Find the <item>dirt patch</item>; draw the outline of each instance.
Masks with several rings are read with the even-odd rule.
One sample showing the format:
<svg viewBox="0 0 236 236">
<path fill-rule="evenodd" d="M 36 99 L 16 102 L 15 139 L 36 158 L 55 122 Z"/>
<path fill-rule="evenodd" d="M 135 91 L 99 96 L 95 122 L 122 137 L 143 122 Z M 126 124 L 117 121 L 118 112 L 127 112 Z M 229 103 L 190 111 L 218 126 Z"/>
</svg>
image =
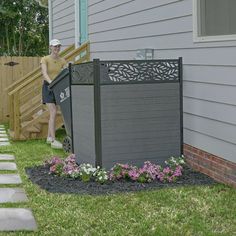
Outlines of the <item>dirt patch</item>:
<svg viewBox="0 0 236 236">
<path fill-rule="evenodd" d="M 164 188 L 169 187 L 174 187 L 190 185 L 190 186 L 197 185 L 211 185 L 216 183 L 213 179 L 199 172 L 197 172 L 188 167 L 184 167 L 183 175 L 179 178 L 177 182 L 173 183 L 161 183 L 157 181 L 152 182 L 143 184 L 138 182 L 126 181 L 108 182 L 104 184 L 100 184 L 96 182 L 83 182 L 77 179 L 77 180 L 69 178 L 55 176 L 49 174 L 49 166 L 37 166 L 35 167 L 27 167 L 26 172 L 30 180 L 34 183 L 38 185 L 43 189 L 49 192 L 56 193 L 68 193 L 97 195 L 106 194 L 110 194 L 124 192 L 132 192 L 144 190 L 148 190 Z"/>
</svg>

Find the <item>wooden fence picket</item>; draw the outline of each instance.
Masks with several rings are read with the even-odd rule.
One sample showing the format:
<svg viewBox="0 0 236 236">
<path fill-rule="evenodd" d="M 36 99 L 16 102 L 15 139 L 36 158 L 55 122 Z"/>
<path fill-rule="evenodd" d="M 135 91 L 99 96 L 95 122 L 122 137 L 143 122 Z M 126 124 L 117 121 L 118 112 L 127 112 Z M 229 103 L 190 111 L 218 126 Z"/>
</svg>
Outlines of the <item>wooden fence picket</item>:
<svg viewBox="0 0 236 236">
<path fill-rule="evenodd" d="M 39 66 L 41 57 L 15 57 L 4 56 L 0 57 L 0 123 L 9 122 L 10 104 L 9 97 L 7 93 L 6 88 L 8 87 L 16 81 L 21 78 L 26 74 L 30 72 Z"/>
</svg>

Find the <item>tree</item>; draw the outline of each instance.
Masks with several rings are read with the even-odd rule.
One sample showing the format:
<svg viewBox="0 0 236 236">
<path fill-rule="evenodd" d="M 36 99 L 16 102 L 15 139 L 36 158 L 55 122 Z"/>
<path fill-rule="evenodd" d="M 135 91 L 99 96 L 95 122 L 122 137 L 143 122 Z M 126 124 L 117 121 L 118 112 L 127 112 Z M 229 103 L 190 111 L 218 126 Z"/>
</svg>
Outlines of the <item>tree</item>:
<svg viewBox="0 0 236 236">
<path fill-rule="evenodd" d="M 31 0 L 23 0 L 19 1 L 9 0 L 1 0 L 0 7 L 0 55 L 6 55 L 29 56 L 40 56 L 44 55 L 48 53 L 48 12 L 47 8 L 41 7 L 37 1 Z"/>
</svg>

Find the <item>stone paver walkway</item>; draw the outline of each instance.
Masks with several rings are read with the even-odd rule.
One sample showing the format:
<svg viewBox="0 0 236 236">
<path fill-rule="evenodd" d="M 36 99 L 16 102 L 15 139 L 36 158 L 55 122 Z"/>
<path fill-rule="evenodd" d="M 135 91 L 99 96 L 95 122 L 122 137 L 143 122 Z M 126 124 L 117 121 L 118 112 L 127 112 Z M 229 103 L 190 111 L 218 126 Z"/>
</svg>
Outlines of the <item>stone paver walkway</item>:
<svg viewBox="0 0 236 236">
<path fill-rule="evenodd" d="M 0 184 L 18 184 L 22 183 L 20 176 L 17 174 L 0 174 Z"/>
<path fill-rule="evenodd" d="M 0 137 L 0 142 L 4 142 L 9 141 L 7 137 L 2 138 L 4 137 Z"/>
<path fill-rule="evenodd" d="M 26 195 L 24 190 L 21 188 L 0 188 L 0 203 L 15 202 L 23 202 L 28 201 L 28 199 Z"/>
<path fill-rule="evenodd" d="M 9 146 L 11 144 L 8 142 L 0 142 L 0 146 Z"/>
<path fill-rule="evenodd" d="M 26 230 L 36 230 L 37 228 L 36 222 L 33 215 L 31 210 L 30 209 L 14 208 L 0 208 L 0 227 L 1 231 L 7 231 Z"/>
<path fill-rule="evenodd" d="M 25 193 L 24 189 L 20 188 L 10 187 L 1 187 L 1 185 L 16 184 L 21 184 L 22 182 L 20 176 L 16 173 L 12 174 L 8 173 L 1 174 L 1 171 L 16 171 L 18 166 L 14 163 L 15 157 L 10 154 L 0 154 L 0 203 L 18 202 L 18 203 L 27 201 L 28 199 Z M 0 231 L 23 231 L 21 230 L 33 231 L 37 230 L 37 225 L 31 210 L 22 208 L 0 208 Z M 7 134 L 3 125 L 0 125 L 0 149 L 2 145 L 3 146 L 10 145 Z"/>
<path fill-rule="evenodd" d="M 17 170 L 16 164 L 12 162 L 0 162 L 0 170 Z"/>
<path fill-rule="evenodd" d="M 4 161 L 15 160 L 15 159 L 14 155 L 8 154 L 0 154 L 0 161 Z"/>
<path fill-rule="evenodd" d="M 0 136 L 1 134 L 0 139 L 0 147 L 3 146 L 9 146 L 10 144 L 7 134 L 7 133 L 4 126 L 2 126 L 4 125 L 0 126 Z"/>
</svg>

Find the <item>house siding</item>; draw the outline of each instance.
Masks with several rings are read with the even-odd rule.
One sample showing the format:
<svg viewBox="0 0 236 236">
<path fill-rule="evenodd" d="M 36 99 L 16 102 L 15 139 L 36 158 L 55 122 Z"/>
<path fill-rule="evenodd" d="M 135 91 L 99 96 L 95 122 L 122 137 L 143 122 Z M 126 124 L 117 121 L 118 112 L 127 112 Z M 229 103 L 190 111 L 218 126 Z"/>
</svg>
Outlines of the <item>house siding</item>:
<svg viewBox="0 0 236 236">
<path fill-rule="evenodd" d="M 75 43 L 75 13 L 74 0 L 51 0 L 51 7 L 52 20 L 51 24 L 52 32 L 51 37 L 59 39 L 62 42 L 63 48 L 67 47 Z"/>
<path fill-rule="evenodd" d="M 138 49 L 150 48 L 154 49 L 154 59 L 173 58 L 183 57 L 183 100 L 184 122 L 184 142 L 187 144 L 213 154 L 219 157 L 235 163 L 236 161 L 236 137 L 235 133 L 236 121 L 236 95 L 235 91 L 236 87 L 236 42 L 232 40 L 230 41 L 193 43 L 193 4 L 192 0 L 150 0 L 146 1 L 140 0 L 118 0 L 114 1 L 104 0 L 88 0 L 88 27 L 91 55 L 91 59 L 98 58 L 105 60 L 134 59 Z M 62 40 L 63 45 L 67 46 L 74 43 L 75 33 L 75 23 L 74 0 L 52 0 L 52 19 L 53 37 Z"/>
<path fill-rule="evenodd" d="M 89 38 L 91 45 L 91 58 L 98 58 L 105 60 L 134 59 L 138 49 L 150 48 L 154 48 L 154 58 L 157 59 L 183 57 L 183 76 L 184 80 L 183 87 L 184 133 L 184 142 L 187 144 L 208 152 L 232 162 L 236 162 L 236 95 L 235 91 L 236 87 L 236 41 L 231 41 L 196 43 L 193 42 L 193 4 L 191 0 L 162 0 L 158 1 L 154 0 L 145 1 L 141 0 L 135 0 L 127 1 L 89 0 L 88 18 L 89 26 Z"/>
</svg>

